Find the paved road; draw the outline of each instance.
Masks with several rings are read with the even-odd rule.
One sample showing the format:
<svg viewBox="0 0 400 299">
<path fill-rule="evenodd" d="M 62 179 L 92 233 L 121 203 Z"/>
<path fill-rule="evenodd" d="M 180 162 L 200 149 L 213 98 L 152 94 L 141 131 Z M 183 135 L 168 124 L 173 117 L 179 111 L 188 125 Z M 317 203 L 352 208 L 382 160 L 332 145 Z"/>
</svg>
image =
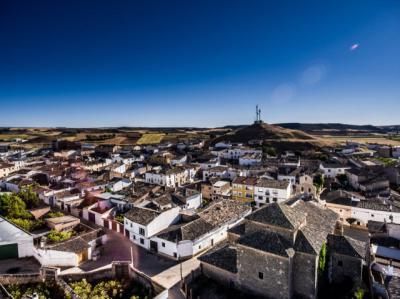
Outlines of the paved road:
<svg viewBox="0 0 400 299">
<path fill-rule="evenodd" d="M 168 289 L 172 288 L 175 285 L 181 280 L 181 269 L 183 278 L 188 275 L 193 270 L 199 267 L 200 263 L 195 256 L 194 257 L 179 264 L 175 265 L 156 275 L 152 276 L 152 279 L 161 285 Z"/>
<path fill-rule="evenodd" d="M 108 240 L 103 246 L 102 252 L 99 260 L 95 261 L 89 261 L 77 267 L 64 270 L 63 273 L 90 271 L 102 268 L 110 267 L 113 261 L 131 261 L 133 258 L 133 264 L 135 268 L 149 276 L 156 282 L 168 289 L 169 289 L 176 285 L 181 280 L 181 269 L 180 264 L 173 260 L 152 253 L 134 244 L 121 234 L 109 230 L 107 233 Z M 182 273 L 184 277 L 199 266 L 199 262 L 196 257 L 182 262 Z"/>
<path fill-rule="evenodd" d="M 131 261 L 133 257 L 133 265 L 140 271 L 151 277 L 166 270 L 172 266 L 177 265 L 175 261 L 155 255 L 144 249 L 134 244 L 121 234 L 113 231 L 107 231 L 107 242 L 102 246 L 100 258 L 96 261 L 88 261 L 82 264 L 78 267 L 68 269 L 62 272 L 65 273 L 91 271 L 102 268 L 109 267 L 113 261 Z"/>
</svg>

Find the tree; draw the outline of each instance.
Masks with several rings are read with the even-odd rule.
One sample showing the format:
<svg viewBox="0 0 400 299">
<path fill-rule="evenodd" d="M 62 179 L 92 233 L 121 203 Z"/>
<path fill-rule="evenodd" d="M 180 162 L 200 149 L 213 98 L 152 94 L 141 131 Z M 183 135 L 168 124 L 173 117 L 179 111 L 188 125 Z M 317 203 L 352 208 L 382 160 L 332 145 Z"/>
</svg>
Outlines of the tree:
<svg viewBox="0 0 400 299">
<path fill-rule="evenodd" d="M 8 218 L 17 218 L 28 219 L 32 218 L 32 215 L 27 211 L 25 202 L 18 196 L 15 194 L 4 194 L 0 195 L 0 214 Z"/>
<path fill-rule="evenodd" d="M 44 222 L 41 220 L 28 219 L 16 218 L 6 218 L 10 221 L 14 223 L 14 224 L 27 231 L 32 231 L 41 227 L 44 225 Z"/>
<path fill-rule="evenodd" d="M 60 242 L 65 241 L 71 238 L 74 234 L 74 232 L 72 231 L 63 231 L 59 232 L 59 231 L 52 230 L 47 236 L 48 239 L 53 242 Z"/>
<path fill-rule="evenodd" d="M 317 189 L 319 192 L 323 187 L 325 182 L 324 179 L 323 175 L 319 174 L 318 174 L 314 177 L 313 181 L 314 185 Z"/>
<path fill-rule="evenodd" d="M 76 282 L 70 284 L 73 290 L 80 298 L 85 299 L 103 299 L 120 298 L 123 293 L 123 288 L 121 282 L 114 280 L 110 280 L 105 282 L 103 281 L 94 286 L 84 279 L 83 280 Z"/>
<path fill-rule="evenodd" d="M 276 156 L 277 152 L 276 154 L 276 149 L 274 147 L 268 146 L 263 146 L 263 150 L 264 154 L 267 154 L 269 156 Z"/>
<path fill-rule="evenodd" d="M 320 251 L 319 260 L 318 268 L 320 273 L 323 274 L 326 268 L 327 252 L 327 248 L 326 243 L 323 243 L 323 244 Z"/>
<path fill-rule="evenodd" d="M 28 208 L 29 209 L 34 208 L 38 206 L 40 202 L 40 200 L 36 192 L 33 191 L 33 186 L 31 185 L 26 187 L 25 187 L 20 190 L 17 195 L 23 200 Z"/>
<path fill-rule="evenodd" d="M 70 284 L 72 289 L 80 298 L 85 299 L 89 299 L 92 291 L 92 285 L 85 280 L 87 279 L 83 279 L 80 281 L 74 282 Z"/>
<path fill-rule="evenodd" d="M 354 293 L 354 298 L 357 299 L 362 299 L 364 298 L 365 290 L 363 288 L 359 287 Z"/>
</svg>

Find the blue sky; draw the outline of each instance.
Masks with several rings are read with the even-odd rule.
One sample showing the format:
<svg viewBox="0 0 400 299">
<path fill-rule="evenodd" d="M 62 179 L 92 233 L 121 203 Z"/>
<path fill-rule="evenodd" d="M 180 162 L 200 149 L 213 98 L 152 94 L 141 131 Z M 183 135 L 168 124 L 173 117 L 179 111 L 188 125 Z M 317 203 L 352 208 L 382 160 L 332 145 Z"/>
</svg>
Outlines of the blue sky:
<svg viewBox="0 0 400 299">
<path fill-rule="evenodd" d="M 154 0 L 128 1 L 24 1 L 2 0 L 0 6 L 0 126 L 58 126 L 81 127 L 114 126 L 218 126 L 253 122 L 256 103 L 261 106 L 263 119 L 268 122 L 339 122 L 357 124 L 400 124 L 400 1 L 340 1 L 224 1 L 214 0 L 192 1 Z"/>
</svg>

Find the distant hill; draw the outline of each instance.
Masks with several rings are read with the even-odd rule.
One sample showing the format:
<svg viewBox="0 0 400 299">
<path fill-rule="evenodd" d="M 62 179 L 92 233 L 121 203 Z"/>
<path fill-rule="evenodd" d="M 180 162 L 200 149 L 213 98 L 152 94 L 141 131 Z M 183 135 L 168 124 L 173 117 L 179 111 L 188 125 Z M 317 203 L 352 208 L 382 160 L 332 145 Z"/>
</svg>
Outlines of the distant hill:
<svg viewBox="0 0 400 299">
<path fill-rule="evenodd" d="M 254 123 L 254 124 L 242 127 L 241 125 L 238 129 L 232 131 L 213 140 L 212 144 L 214 144 L 220 141 L 225 141 L 245 143 L 249 142 L 251 140 L 263 140 L 263 143 L 274 147 L 281 151 L 291 149 L 304 150 L 322 146 L 323 142 L 317 137 L 312 136 L 302 131 L 285 128 L 280 126 L 263 123 Z"/>
<path fill-rule="evenodd" d="M 316 133 L 322 134 L 322 133 L 331 131 L 344 132 L 353 131 L 351 132 L 380 133 L 385 133 L 389 131 L 395 130 L 399 130 L 399 126 L 385 126 L 363 125 L 356 125 L 337 123 L 281 123 L 276 125 L 278 125 L 284 128 L 291 129 L 300 130 L 311 133 L 315 134 Z"/>
</svg>

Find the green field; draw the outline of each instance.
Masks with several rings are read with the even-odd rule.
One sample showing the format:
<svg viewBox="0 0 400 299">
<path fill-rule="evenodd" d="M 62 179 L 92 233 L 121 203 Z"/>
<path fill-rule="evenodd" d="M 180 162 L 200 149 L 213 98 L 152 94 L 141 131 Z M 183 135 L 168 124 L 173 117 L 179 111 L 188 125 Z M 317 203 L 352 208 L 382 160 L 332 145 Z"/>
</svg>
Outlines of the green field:
<svg viewBox="0 0 400 299">
<path fill-rule="evenodd" d="M 143 134 L 137 142 L 138 145 L 149 144 L 159 144 L 165 135 L 166 134 L 160 133 L 152 133 L 148 134 Z"/>
</svg>

